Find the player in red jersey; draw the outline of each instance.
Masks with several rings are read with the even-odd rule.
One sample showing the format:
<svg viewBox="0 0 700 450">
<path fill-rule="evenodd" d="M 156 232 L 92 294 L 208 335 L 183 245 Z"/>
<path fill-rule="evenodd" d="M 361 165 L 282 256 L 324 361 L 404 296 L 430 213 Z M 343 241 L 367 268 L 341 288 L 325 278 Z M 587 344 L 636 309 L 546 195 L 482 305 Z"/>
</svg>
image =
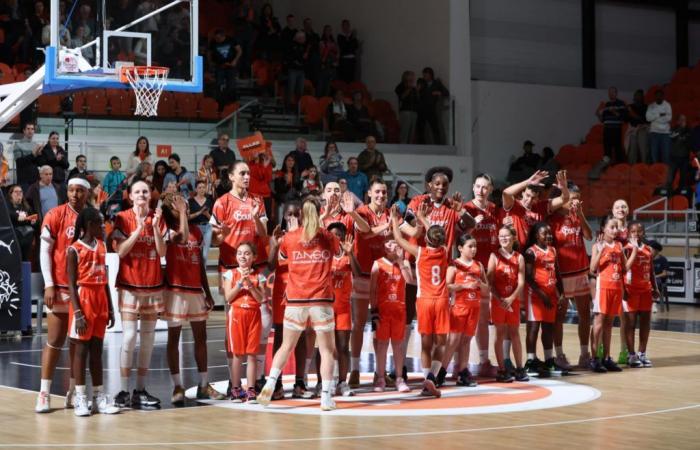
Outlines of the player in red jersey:
<svg viewBox="0 0 700 450">
<path fill-rule="evenodd" d="M 165 194 L 162 198 L 163 219 L 167 227 L 166 238 L 166 260 L 165 275 L 166 289 L 164 293 L 165 307 L 163 318 L 168 321 L 167 358 L 174 389 L 171 399 L 172 404 L 182 406 L 185 401 L 185 394 L 180 373 L 180 355 L 179 351 L 180 339 L 183 324 L 189 321 L 194 341 L 194 355 L 200 379 L 197 388 L 197 399 L 208 399 L 221 400 L 225 397 L 216 391 L 208 382 L 207 347 L 206 342 L 207 338 L 206 323 L 209 313 L 214 307 L 201 250 L 203 237 L 199 228 L 188 224 L 188 203 L 180 194 Z"/>
<path fill-rule="evenodd" d="M 590 360 L 589 348 L 590 326 L 590 308 L 591 298 L 588 278 L 589 260 L 584 240 L 592 240 L 592 231 L 585 217 L 579 187 L 569 181 L 570 200 L 548 218 L 554 239 L 554 245 L 557 251 L 557 261 L 561 274 L 565 298 L 575 300 L 578 317 L 578 331 L 580 347 L 579 368 L 587 368 Z M 556 356 L 555 363 L 569 371 L 571 367 L 563 351 L 563 324 L 566 314 L 566 309 L 560 308 L 555 327 L 554 343 Z M 559 190 L 555 186 L 550 193 L 550 197 L 560 196 Z"/>
<path fill-rule="evenodd" d="M 44 284 L 44 300 L 47 310 L 47 341 L 42 353 L 40 392 L 37 397 L 35 411 L 41 413 L 50 412 L 50 390 L 54 372 L 68 330 L 69 314 L 68 278 L 66 272 L 65 253 L 73 238 L 75 222 L 78 215 L 86 205 L 90 191 L 90 185 L 86 178 L 75 177 L 68 180 L 67 193 L 68 202 L 49 211 L 43 221 L 40 240 L 40 263 Z M 75 380 L 71 374 L 69 390 L 66 396 L 65 407 L 70 408 L 73 400 Z M 74 345 L 70 345 L 70 361 L 73 361 Z"/>
<path fill-rule="evenodd" d="M 93 411 L 105 414 L 116 414 L 120 409 L 112 404 L 103 390 L 103 378 L 102 359 L 103 341 L 106 329 L 114 326 L 114 315 L 109 288 L 105 261 L 106 249 L 103 239 L 104 235 L 103 220 L 98 210 L 87 206 L 80 213 L 76 221 L 73 242 L 66 250 L 66 271 L 69 282 L 68 287 L 70 299 L 70 317 L 69 336 L 75 347 L 75 356 L 72 363 L 76 381 L 75 407 L 74 412 L 76 416 L 89 416 Z M 85 371 L 88 355 L 90 359 L 90 371 L 93 388 L 92 411 L 88 404 Z"/>
<path fill-rule="evenodd" d="M 394 240 L 390 240 L 385 243 L 385 256 L 375 261 L 372 268 L 370 287 L 370 299 L 372 310 L 373 320 L 376 324 L 376 371 L 374 385 L 374 392 L 383 392 L 386 387 L 385 371 L 388 347 L 391 343 L 394 359 L 394 366 L 398 368 L 403 367 L 405 355 L 403 348 L 406 310 L 405 299 L 405 291 L 406 283 L 413 281 L 410 264 L 403 257 L 403 252 Z M 401 373 L 397 372 L 396 385 L 397 390 L 404 393 L 411 391 Z"/>
<path fill-rule="evenodd" d="M 617 199 L 613 204 L 611 210 L 612 216 L 618 220 L 618 224 L 619 230 L 616 238 L 624 247 L 628 242 L 629 233 L 628 224 L 629 206 L 625 199 Z M 620 353 L 618 357 L 618 364 L 627 364 L 628 353 L 627 346 L 627 334 L 626 330 L 627 318 L 625 314 L 620 314 Z"/>
<path fill-rule="evenodd" d="M 129 195 L 133 208 L 117 214 L 110 240 L 116 242 L 116 249 L 120 259 L 117 287 L 119 292 L 119 304 L 123 328 L 120 360 L 121 370 L 121 389 L 115 400 L 116 405 L 120 407 L 151 408 L 159 406 L 160 400 L 148 393 L 145 388 L 145 379 L 149 368 L 154 341 L 157 316 L 165 310 L 162 297 L 163 283 L 160 259 L 166 252 L 166 245 L 164 241 L 164 226 L 161 222 L 161 210 L 151 211 L 148 205 L 151 197 L 150 187 L 146 182 L 138 181 L 129 186 Z M 137 328 L 139 330 L 140 346 L 138 358 L 137 383 L 132 395 L 128 391 L 128 382 L 133 361 L 133 354 L 136 343 Z"/>
<path fill-rule="evenodd" d="M 442 366 L 442 358 L 447 335 L 450 329 L 449 294 L 446 283 L 446 274 L 449 258 L 446 244 L 446 234 L 444 229 L 438 225 L 429 226 L 427 222 L 428 205 L 423 203 L 417 212 L 417 219 L 427 230 L 425 237 L 427 246 L 419 247 L 407 241 L 403 236 L 399 226 L 400 216 L 396 204 L 391 209 L 391 217 L 393 234 L 396 241 L 405 251 L 416 258 L 417 302 L 418 331 L 421 336 L 421 363 L 425 378 L 422 395 L 431 395 L 439 398 L 442 394 L 436 385 L 436 377 Z"/>
<path fill-rule="evenodd" d="M 653 266 L 653 253 L 651 247 L 643 243 L 644 235 L 644 225 L 638 221 L 630 221 L 628 225 L 629 237 L 638 243 L 637 255 L 625 278 L 625 285 L 627 296 L 623 301 L 623 308 L 624 314 L 627 318 L 627 345 L 629 352 L 628 365 L 633 368 L 642 367 L 651 367 L 652 363 L 647 356 L 646 351 L 650 330 L 650 323 L 653 299 L 660 297 Z M 639 318 L 639 352 L 635 354 L 635 338 L 634 334 L 637 318 Z M 631 242 L 623 248 L 627 257 L 632 253 Z"/>
<path fill-rule="evenodd" d="M 332 223 L 337 222 L 341 223 L 350 231 L 354 230 L 357 223 L 357 230 L 361 233 L 366 233 L 370 231 L 369 225 L 355 210 L 355 203 L 351 193 L 347 191 L 342 195 L 340 185 L 336 182 L 330 182 L 325 185 L 322 197 L 324 204 L 321 210 L 321 217 L 324 227 L 328 228 Z"/>
<path fill-rule="evenodd" d="M 264 405 L 268 405 L 282 369 L 300 336 L 307 326 L 311 325 L 316 333 L 321 357 L 321 372 L 323 376 L 321 398 L 321 409 L 325 411 L 332 410 L 336 407 L 331 397 L 336 388 L 332 384 L 334 360 L 334 327 L 332 271 L 333 257 L 341 253 L 340 243 L 333 233 L 323 229 L 319 214 L 320 206 L 314 198 L 307 198 L 302 205 L 302 223 L 300 228 L 286 234 L 279 248 L 280 258 L 288 260 L 289 278 L 286 291 L 287 303 L 284 320 L 284 332 L 282 345 L 274 356 L 269 376 L 257 400 Z"/>
<path fill-rule="evenodd" d="M 457 386 L 477 386 L 468 369 L 469 351 L 471 340 L 475 334 L 480 314 L 481 300 L 488 292 L 488 285 L 484 268 L 480 261 L 475 259 L 477 252 L 477 242 L 470 234 L 463 234 L 458 237 L 457 245 L 460 255 L 447 270 L 446 281 L 448 289 L 454 296 L 450 310 L 450 332 L 437 379 L 438 387 L 445 383 L 446 369 L 456 349 L 462 347 L 456 366 L 458 368 L 462 368 L 458 375 Z"/>
<path fill-rule="evenodd" d="M 261 308 L 266 306 L 264 291 L 265 277 L 252 267 L 256 257 L 256 246 L 251 241 L 238 244 L 236 252 L 237 268 L 229 270 L 223 274 L 225 299 L 231 306 L 228 311 L 226 325 L 227 336 L 226 345 L 227 354 L 231 363 L 230 372 L 232 376 L 230 383 L 232 387 L 230 394 L 230 399 L 237 403 L 245 402 L 256 403 L 256 397 L 255 382 L 257 374 L 257 356 L 262 328 Z M 246 377 L 248 386 L 245 392 L 241 387 L 241 373 L 244 360 L 246 361 Z"/>
<path fill-rule="evenodd" d="M 528 381 L 529 378 L 522 365 L 522 347 L 519 333 L 520 317 L 520 303 L 521 293 L 525 286 L 525 261 L 522 255 L 513 249 L 517 238 L 515 231 L 510 227 L 502 226 L 498 232 L 500 248 L 490 255 L 487 275 L 491 288 L 491 319 L 496 328 L 495 352 L 501 380 L 507 380 L 508 375 L 513 376 L 516 381 Z M 506 362 L 510 357 L 510 346 L 506 347 L 504 343 L 506 338 L 512 344 L 515 363 L 515 370 L 512 374 Z"/>
<path fill-rule="evenodd" d="M 553 238 L 550 226 L 544 222 L 536 222 L 529 231 L 527 250 L 525 252 L 525 275 L 528 286 L 526 298 L 527 303 L 526 308 L 527 315 L 526 342 L 527 360 L 525 368 L 529 375 L 537 375 L 541 377 L 565 373 L 564 369 L 556 366 L 553 351 L 554 326 L 558 308 L 565 307 L 565 300 L 563 296 L 563 287 L 556 257 L 557 252 L 553 245 Z M 541 339 L 544 352 L 544 363 L 536 357 L 536 345 L 540 327 L 542 331 Z"/>
<path fill-rule="evenodd" d="M 623 276 L 632 267 L 638 250 L 638 244 L 636 239 L 630 239 L 631 251 L 628 257 L 624 254 L 621 243 L 616 241 L 619 231 L 619 221 L 611 215 L 604 218 L 601 224 L 601 232 L 596 243 L 593 247 L 590 265 L 590 273 L 597 274 L 596 289 L 596 294 L 594 298 L 594 317 L 592 349 L 597 349 L 602 342 L 603 350 L 603 360 L 601 361 L 593 351 L 594 357 L 591 361 L 591 369 L 596 372 L 602 373 L 610 371 L 618 372 L 622 370 L 610 357 L 610 345 L 612 328 L 614 317 L 620 314 L 622 299 L 624 293 Z"/>
</svg>

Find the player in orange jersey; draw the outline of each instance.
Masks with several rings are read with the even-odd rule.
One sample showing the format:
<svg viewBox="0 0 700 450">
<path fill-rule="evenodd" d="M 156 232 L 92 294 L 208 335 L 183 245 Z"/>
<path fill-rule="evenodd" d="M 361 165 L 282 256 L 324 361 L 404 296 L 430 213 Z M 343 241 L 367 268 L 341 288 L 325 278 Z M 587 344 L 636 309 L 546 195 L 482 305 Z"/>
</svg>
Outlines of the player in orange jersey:
<svg viewBox="0 0 700 450">
<path fill-rule="evenodd" d="M 152 211 L 149 207 L 151 196 L 150 186 L 145 181 L 137 181 L 130 186 L 129 195 L 133 208 L 117 214 L 110 240 L 116 242 L 116 249 L 120 259 L 120 264 L 117 283 L 123 331 L 120 361 L 121 369 L 121 390 L 114 400 L 118 407 L 130 406 L 137 408 L 153 408 L 159 406 L 160 400 L 147 392 L 145 388 L 145 379 L 149 368 L 154 341 L 157 316 L 165 310 L 162 297 L 163 283 L 160 259 L 166 252 L 166 245 L 164 240 L 165 228 L 161 221 L 161 210 Z M 138 358 L 137 383 L 132 396 L 128 393 L 128 382 L 133 362 L 133 354 L 136 343 L 137 328 L 140 336 L 140 346 Z"/>
<path fill-rule="evenodd" d="M 448 252 L 445 246 L 446 240 L 445 230 L 439 225 L 429 226 L 427 222 L 428 205 L 423 202 L 417 213 L 417 218 L 427 230 L 425 237 L 427 246 L 419 247 L 407 241 L 403 236 L 399 226 L 400 217 L 396 204 L 391 209 L 392 228 L 395 240 L 405 251 L 416 258 L 417 299 L 416 304 L 418 323 L 418 331 L 421 336 L 421 363 L 425 378 L 422 395 L 431 395 L 439 398 L 442 394 L 436 385 L 436 377 L 442 366 L 442 358 L 446 341 L 446 337 L 450 330 L 449 293 L 446 284 L 446 273 L 449 259 Z"/>
<path fill-rule="evenodd" d="M 519 333 L 520 317 L 520 303 L 521 293 L 525 286 L 525 261 L 522 255 L 514 249 L 517 237 L 515 231 L 510 227 L 502 226 L 498 232 L 499 248 L 490 255 L 487 274 L 491 287 L 491 319 L 496 328 L 496 338 L 494 344 L 496 357 L 499 368 L 498 376 L 502 380 L 506 380 L 510 374 L 517 381 L 528 381 L 529 378 L 522 365 L 522 347 Z M 515 363 L 514 373 L 507 368 L 506 359 L 510 359 L 510 346 L 506 347 L 504 343 L 505 338 L 512 344 Z"/>
<path fill-rule="evenodd" d="M 405 290 L 406 282 L 413 282 L 410 264 L 403 257 L 403 252 L 394 240 L 390 240 L 385 243 L 385 256 L 375 261 L 372 268 L 370 284 L 370 301 L 372 309 L 372 314 L 376 322 L 376 371 L 374 385 L 374 392 L 383 392 L 386 387 L 385 372 L 388 347 L 391 343 L 394 359 L 394 365 L 397 370 L 396 388 L 400 392 L 409 392 L 410 390 L 400 371 L 404 364 L 405 354 L 403 348 L 406 309 L 405 300 Z"/>
<path fill-rule="evenodd" d="M 321 398 L 321 410 L 326 411 L 335 409 L 335 404 L 332 398 L 335 388 L 332 384 L 334 360 L 334 327 L 332 271 L 333 257 L 341 255 L 340 243 L 334 234 L 323 228 L 319 215 L 320 205 L 316 199 L 307 197 L 302 206 L 301 227 L 286 234 L 279 248 L 280 258 L 288 260 L 289 278 L 286 291 L 287 305 L 285 310 L 283 343 L 273 359 L 269 376 L 257 400 L 264 405 L 268 405 L 282 369 L 303 331 L 310 325 L 316 333 L 321 357 L 321 372 L 323 376 Z"/>
<path fill-rule="evenodd" d="M 103 240 L 104 236 L 103 221 L 99 211 L 88 206 L 81 211 L 75 223 L 75 231 L 73 241 L 66 253 L 66 270 L 69 281 L 70 311 L 69 337 L 75 345 L 75 356 L 72 362 L 76 383 L 75 407 L 74 412 L 76 416 L 89 416 L 93 411 L 105 414 L 116 414 L 120 409 L 112 404 L 103 390 L 102 348 L 105 331 L 114 325 L 114 314 L 109 289 L 105 260 L 106 248 Z M 85 371 L 88 355 L 90 359 L 90 371 L 93 388 L 92 411 L 88 406 Z"/>
<path fill-rule="evenodd" d="M 616 315 L 620 314 L 622 300 L 624 292 L 623 279 L 625 273 L 632 267 L 638 250 L 638 241 L 634 238 L 630 239 L 631 251 L 628 257 L 623 252 L 622 244 L 616 240 L 619 233 L 619 221 L 611 215 L 604 218 L 601 224 L 601 232 L 596 243 L 593 247 L 590 265 L 590 273 L 597 274 L 596 289 L 596 294 L 594 298 L 594 317 L 592 349 L 596 350 L 601 342 L 603 349 L 603 358 L 602 362 L 593 351 L 594 357 L 591 361 L 591 369 L 596 372 L 602 373 L 610 371 L 618 372 L 622 370 L 610 357 L 610 344 L 613 321 Z"/>
<path fill-rule="evenodd" d="M 223 274 L 225 299 L 231 306 L 228 311 L 226 328 L 227 332 L 226 348 L 229 359 L 232 363 L 230 370 L 232 374 L 231 384 L 232 388 L 230 398 L 235 402 L 245 402 L 256 403 L 257 394 L 255 389 L 256 371 L 258 347 L 262 330 L 261 307 L 266 307 L 265 302 L 264 287 L 265 277 L 252 267 L 256 257 L 256 245 L 250 242 L 243 242 L 238 245 L 236 252 L 237 267 L 229 270 Z M 246 375 L 248 386 L 245 392 L 241 387 L 241 375 L 244 358 L 246 362 Z"/>
<path fill-rule="evenodd" d="M 366 233 L 370 231 L 369 224 L 356 212 L 355 207 L 354 199 L 351 192 L 341 193 L 340 185 L 336 182 L 329 182 L 324 187 L 322 198 L 324 204 L 321 210 L 321 217 L 324 227 L 328 228 L 333 223 L 338 222 L 343 224 L 348 231 L 353 231 L 357 223 L 357 230 L 361 233 Z"/>
<path fill-rule="evenodd" d="M 629 236 L 638 243 L 637 255 L 625 278 L 625 285 L 627 296 L 623 301 L 623 308 L 624 314 L 627 318 L 627 346 L 629 350 L 628 366 L 633 368 L 642 367 L 651 367 L 652 363 L 647 356 L 646 351 L 650 330 L 650 323 L 653 299 L 659 299 L 659 291 L 654 274 L 653 263 L 653 252 L 650 246 L 644 243 L 644 225 L 638 221 L 630 221 L 628 224 Z M 639 318 L 639 352 L 635 354 L 635 338 L 634 334 L 637 318 Z M 631 242 L 624 247 L 625 254 L 628 258 L 632 251 Z"/>
<path fill-rule="evenodd" d="M 36 400 L 35 411 L 41 413 L 50 412 L 50 390 L 54 372 L 68 330 L 69 312 L 68 280 L 66 272 L 65 253 L 74 236 L 74 228 L 76 219 L 87 203 L 91 184 L 85 178 L 75 177 L 68 180 L 67 193 L 68 202 L 49 211 L 43 221 L 40 240 L 40 263 L 44 284 L 44 300 L 47 310 L 47 341 L 42 353 L 40 392 Z M 66 396 L 65 407 L 72 408 L 75 380 L 71 374 L 69 390 Z M 71 362 L 75 345 L 70 345 Z"/>
<path fill-rule="evenodd" d="M 477 252 L 477 241 L 469 234 L 463 234 L 458 237 L 457 244 L 460 255 L 447 270 L 446 281 L 448 289 L 452 294 L 453 298 L 450 310 L 450 332 L 437 379 L 438 387 L 445 383 L 446 369 L 456 349 L 461 346 L 460 356 L 455 366 L 461 368 L 457 381 L 457 386 L 477 386 L 468 369 L 469 351 L 472 338 L 475 334 L 479 319 L 482 296 L 488 295 L 488 285 L 484 268 L 480 261 L 475 259 Z"/>
<path fill-rule="evenodd" d="M 536 222 L 529 231 L 527 250 L 525 252 L 525 276 L 528 287 L 526 297 L 526 311 L 527 315 L 526 340 L 527 361 L 525 367 L 528 375 L 537 375 L 541 377 L 546 377 L 555 374 L 564 374 L 565 370 L 555 365 L 553 350 L 554 327 L 558 308 L 565 308 L 566 303 L 563 295 L 563 287 L 556 257 L 557 252 L 553 245 L 553 238 L 550 226 L 545 222 Z M 543 364 L 536 356 L 536 342 L 541 327 L 542 331 L 541 338 L 545 359 Z"/>
<path fill-rule="evenodd" d="M 628 223 L 629 207 L 627 201 L 623 199 L 617 199 L 613 204 L 611 210 L 612 216 L 618 220 L 618 226 L 619 228 L 616 240 L 620 242 L 624 247 L 628 242 L 629 232 Z M 628 353 L 627 346 L 627 331 L 626 333 L 627 318 L 625 314 L 620 314 L 620 345 L 621 349 L 618 358 L 618 364 L 627 364 Z"/>
<path fill-rule="evenodd" d="M 163 318 L 168 321 L 167 357 L 174 388 L 171 401 L 174 405 L 184 406 L 185 394 L 180 373 L 180 356 L 179 349 L 182 324 L 189 321 L 194 341 L 194 354 L 200 379 L 197 388 L 197 399 L 208 399 L 221 400 L 225 397 L 216 391 L 208 382 L 207 347 L 206 321 L 214 305 L 207 278 L 202 251 L 203 236 L 199 228 L 195 226 L 190 227 L 188 221 L 188 203 L 180 194 L 165 194 L 162 198 L 163 219 L 167 227 L 166 238 L 166 262 L 165 275 L 166 289 L 164 293 L 165 307 Z"/>
<path fill-rule="evenodd" d="M 591 298 L 588 278 L 589 260 L 584 240 L 592 240 L 592 231 L 585 217 L 579 187 L 569 181 L 569 201 L 546 219 L 551 227 L 554 239 L 554 245 L 557 251 L 557 261 L 560 268 L 565 298 L 575 300 L 578 317 L 578 332 L 580 347 L 579 368 L 587 368 L 590 360 L 589 348 L 590 334 L 590 310 Z M 566 309 L 562 308 L 557 316 L 554 333 L 555 359 L 556 364 L 568 370 L 572 369 L 563 351 L 563 324 L 566 314 Z M 550 193 L 550 197 L 555 197 L 561 195 L 559 189 L 555 187 Z"/>
</svg>

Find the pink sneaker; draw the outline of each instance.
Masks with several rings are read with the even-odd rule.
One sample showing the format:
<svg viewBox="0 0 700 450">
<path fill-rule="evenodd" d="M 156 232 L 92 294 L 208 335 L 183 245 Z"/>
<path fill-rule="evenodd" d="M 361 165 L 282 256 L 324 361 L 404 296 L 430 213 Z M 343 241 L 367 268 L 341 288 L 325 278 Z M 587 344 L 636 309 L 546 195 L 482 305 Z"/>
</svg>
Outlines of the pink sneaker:
<svg viewBox="0 0 700 450">
<path fill-rule="evenodd" d="M 411 391 L 411 388 L 408 386 L 403 378 L 400 377 L 396 379 L 396 383 L 397 391 L 402 393 L 406 393 Z"/>
<path fill-rule="evenodd" d="M 385 377 L 375 377 L 374 388 L 374 392 L 384 392 L 386 387 L 386 384 Z"/>
</svg>

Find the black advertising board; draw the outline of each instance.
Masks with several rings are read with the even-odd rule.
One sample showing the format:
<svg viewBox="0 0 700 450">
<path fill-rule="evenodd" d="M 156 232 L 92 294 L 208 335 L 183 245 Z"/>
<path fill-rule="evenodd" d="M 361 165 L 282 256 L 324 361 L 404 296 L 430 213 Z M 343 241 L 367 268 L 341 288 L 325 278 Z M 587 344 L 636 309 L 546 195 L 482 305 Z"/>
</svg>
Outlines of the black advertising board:
<svg viewBox="0 0 700 450">
<path fill-rule="evenodd" d="M 5 197 L 0 190 L 0 331 L 21 330 L 21 316 L 20 312 L 22 288 L 21 275 L 21 257 L 19 244 L 15 236 L 14 229 L 10 221 Z"/>
</svg>

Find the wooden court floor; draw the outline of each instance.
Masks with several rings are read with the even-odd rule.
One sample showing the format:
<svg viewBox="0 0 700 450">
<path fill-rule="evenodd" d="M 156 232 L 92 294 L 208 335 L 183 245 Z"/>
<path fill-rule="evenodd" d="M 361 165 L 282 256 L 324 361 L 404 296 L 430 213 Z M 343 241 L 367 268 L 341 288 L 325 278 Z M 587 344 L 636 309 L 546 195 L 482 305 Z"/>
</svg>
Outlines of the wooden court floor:
<svg viewBox="0 0 700 450">
<path fill-rule="evenodd" d="M 273 412 L 266 412 L 259 406 L 244 405 L 232 409 L 230 403 L 153 411 L 128 410 L 116 416 L 74 417 L 72 410 L 61 410 L 62 397 L 53 396 L 53 413 L 39 415 L 32 412 L 39 381 L 37 363 L 43 338 L 0 343 L 0 413 L 1 421 L 0 448 L 202 448 L 321 448 L 333 450 L 351 448 L 425 448 L 440 449 L 485 447 L 494 448 L 570 448 L 611 449 L 616 448 L 699 449 L 698 427 L 700 417 L 700 308 L 673 306 L 670 313 L 660 312 L 654 318 L 655 329 L 651 334 L 649 353 L 656 367 L 648 369 L 629 369 L 617 374 L 595 374 L 580 371 L 571 376 L 531 383 L 497 384 L 484 379 L 472 393 L 449 386 L 440 400 L 425 399 L 418 396 L 419 379 L 415 378 L 414 391 L 400 399 L 388 392 L 385 399 L 368 391 L 353 398 L 353 403 L 341 403 L 342 411 L 317 415 L 317 403 L 286 401 Z M 211 342 L 209 348 L 212 380 L 223 380 L 227 377 L 223 363 L 222 342 Z M 106 386 L 116 386 L 117 376 L 113 366 L 118 359 L 118 336 L 116 342 L 106 342 Z M 159 370 L 149 382 L 149 390 L 157 392 L 166 404 L 170 387 L 166 370 Z M 568 324 L 565 329 L 565 349 L 572 361 L 578 358 L 576 325 Z M 57 370 L 56 392 L 65 392 L 66 371 Z M 157 349 L 152 365 L 156 370 L 168 367 Z M 373 370 L 373 355 L 367 354 L 362 360 L 367 373 Z M 185 366 L 194 365 L 183 343 Z M 185 370 L 185 381 L 194 384 L 194 377 Z M 613 350 L 620 348 L 615 329 Z M 164 349 L 160 335 L 156 348 Z M 414 356 L 418 346 L 413 343 L 410 350 Z M 220 337 L 215 327 L 209 335 Z"/>
</svg>

